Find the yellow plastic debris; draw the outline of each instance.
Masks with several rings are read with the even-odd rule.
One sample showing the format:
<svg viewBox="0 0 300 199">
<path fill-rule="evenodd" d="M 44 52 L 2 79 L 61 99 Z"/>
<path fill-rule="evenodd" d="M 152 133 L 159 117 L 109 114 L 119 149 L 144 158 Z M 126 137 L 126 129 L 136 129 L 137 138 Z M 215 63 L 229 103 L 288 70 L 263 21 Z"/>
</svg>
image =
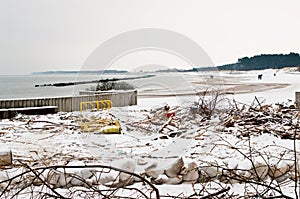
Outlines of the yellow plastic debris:
<svg viewBox="0 0 300 199">
<path fill-rule="evenodd" d="M 78 119 L 78 124 L 80 125 L 83 132 L 89 132 L 94 133 L 92 132 L 110 133 L 121 133 L 121 126 L 119 121 L 115 119 L 99 119 L 91 120 L 83 119 Z"/>
<path fill-rule="evenodd" d="M 116 125 L 112 125 L 110 126 L 106 126 L 102 128 L 103 133 L 120 133 L 120 127 Z"/>
</svg>

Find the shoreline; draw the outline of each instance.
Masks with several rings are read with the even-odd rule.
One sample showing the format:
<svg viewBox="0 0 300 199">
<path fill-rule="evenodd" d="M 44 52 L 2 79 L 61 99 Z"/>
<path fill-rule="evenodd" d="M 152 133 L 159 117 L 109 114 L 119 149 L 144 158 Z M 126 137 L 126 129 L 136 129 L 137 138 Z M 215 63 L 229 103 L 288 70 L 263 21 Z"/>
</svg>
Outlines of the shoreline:
<svg viewBox="0 0 300 199">
<path fill-rule="evenodd" d="M 252 84 L 223 84 L 226 86 L 234 86 L 230 88 L 220 89 L 220 94 L 223 95 L 229 94 L 232 95 L 238 94 L 253 93 L 266 91 L 270 91 L 278 89 L 286 88 L 292 84 L 278 84 L 270 83 L 256 84 L 250 83 Z M 190 96 L 197 96 L 202 94 L 202 95 L 207 91 L 195 91 L 197 92 L 189 93 L 184 93 L 164 94 L 159 94 L 155 93 L 147 94 L 138 94 L 138 97 L 143 98 L 171 97 Z"/>
</svg>

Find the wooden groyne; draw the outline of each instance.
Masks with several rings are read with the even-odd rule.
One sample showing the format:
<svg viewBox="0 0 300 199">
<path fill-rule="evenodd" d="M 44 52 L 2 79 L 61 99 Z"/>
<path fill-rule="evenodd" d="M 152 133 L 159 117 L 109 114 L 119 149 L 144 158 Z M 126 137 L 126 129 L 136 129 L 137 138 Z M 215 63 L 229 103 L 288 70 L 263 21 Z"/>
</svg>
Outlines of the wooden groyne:
<svg viewBox="0 0 300 199">
<path fill-rule="evenodd" d="M 48 84 L 35 85 L 35 87 L 42 87 L 51 86 L 58 87 L 71 86 L 83 84 L 99 83 L 102 82 L 113 82 L 123 80 L 130 80 L 146 78 L 154 77 L 156 75 L 143 75 L 145 76 L 133 77 L 127 77 L 119 78 L 105 79 L 95 80 L 87 81 L 69 82 L 62 82 L 58 83 Z"/>
<path fill-rule="evenodd" d="M 137 91 L 121 91 L 102 93 L 98 93 L 96 94 L 92 93 L 84 95 L 75 96 L 61 97 L 34 98 L 26 99 L 6 99 L 0 100 L 0 109 L 22 108 L 31 107 L 56 106 L 57 106 L 57 111 L 65 112 L 78 111 L 80 110 L 80 102 L 94 101 L 107 100 L 111 100 L 113 107 L 118 107 L 136 105 L 137 103 Z"/>
</svg>

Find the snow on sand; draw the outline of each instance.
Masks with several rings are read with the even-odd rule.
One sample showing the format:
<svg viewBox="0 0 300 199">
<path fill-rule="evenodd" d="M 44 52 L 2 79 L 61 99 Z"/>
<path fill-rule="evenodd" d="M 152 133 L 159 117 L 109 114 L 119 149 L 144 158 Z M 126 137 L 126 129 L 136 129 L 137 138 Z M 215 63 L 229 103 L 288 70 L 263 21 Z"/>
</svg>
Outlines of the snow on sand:
<svg viewBox="0 0 300 199">
<path fill-rule="evenodd" d="M 213 78 L 208 74 L 201 75 L 200 82 L 198 75 L 182 74 L 190 86 L 184 93 L 182 87 L 174 88 L 171 94 L 166 92 L 171 86 L 164 86 L 168 89 L 161 91 L 151 88 L 151 92 L 141 89 L 141 96 L 138 100 L 138 106 L 115 108 L 105 111 L 100 114 L 114 114 L 121 122 L 122 134 L 107 135 L 91 133 L 82 133 L 77 124 L 77 118 L 82 114 L 78 112 L 68 113 L 61 113 L 44 116 L 20 116 L 12 120 L 0 120 L 0 151 L 12 150 L 15 163 L 25 163 L 31 166 L 66 165 L 72 163 L 112 165 L 116 167 L 121 166 L 120 160 L 132 160 L 135 165 L 135 173 L 142 174 L 152 165 L 157 170 L 164 170 L 170 167 L 172 163 L 182 157 L 185 165 L 194 162 L 203 168 L 207 165 L 207 174 L 212 178 L 218 175 L 218 166 L 226 166 L 227 168 L 245 170 L 251 175 L 252 162 L 244 156 L 249 150 L 249 142 L 252 149 L 264 154 L 272 154 L 275 158 L 269 160 L 271 164 L 283 166 L 292 164 L 293 156 L 291 152 L 294 146 L 292 140 L 283 140 L 271 134 L 262 134 L 245 140 L 238 138 L 233 134 L 224 133 L 219 127 L 219 119 L 217 118 L 208 121 L 203 128 L 192 121 L 181 125 L 186 126 L 187 130 L 177 137 L 166 139 L 160 139 L 161 135 L 157 133 L 159 125 L 151 127 L 149 131 L 141 132 L 133 129 L 129 124 L 137 121 L 141 121 L 150 116 L 153 117 L 153 112 L 167 103 L 172 107 L 178 106 L 187 107 L 191 105 L 191 101 L 197 100 L 197 95 L 189 96 L 194 88 L 201 90 L 210 87 L 221 88 L 228 93 L 234 94 L 223 95 L 222 98 L 233 98 L 240 103 L 251 104 L 256 96 L 261 100 L 266 99 L 265 103 L 273 103 L 294 100 L 294 92 L 300 89 L 300 79 L 298 74 L 285 73 L 285 71 L 267 70 L 263 71 L 253 71 L 241 74 L 229 74 L 224 72 L 213 74 Z M 170 194 L 174 196 L 181 195 L 188 196 L 194 194 L 193 186 L 185 183 L 177 185 L 157 185 L 162 195 Z M 243 194 L 244 186 L 236 184 L 231 187 L 230 193 Z M 286 194 L 294 197 L 292 188 L 289 183 L 285 188 Z M 264 163 L 261 157 L 253 158 L 255 164 Z M 29 123 L 29 121 L 47 121 L 57 125 L 51 125 L 44 129 L 48 124 L 44 122 L 37 122 Z M 257 74 L 263 74 L 263 80 L 257 80 Z M 286 161 L 278 161 L 284 152 Z M 300 150 L 300 144 L 297 140 L 297 151 Z M 200 190 L 202 185 L 197 184 L 195 188 Z M 231 146 L 241 149 L 240 153 Z M 184 107 L 179 114 L 184 115 Z M 200 135 L 201 139 L 193 139 Z M 229 184 L 223 182 L 224 187 Z M 0 170 L 1 175 L 5 170 Z M 91 116 L 96 112 L 90 112 Z"/>
</svg>

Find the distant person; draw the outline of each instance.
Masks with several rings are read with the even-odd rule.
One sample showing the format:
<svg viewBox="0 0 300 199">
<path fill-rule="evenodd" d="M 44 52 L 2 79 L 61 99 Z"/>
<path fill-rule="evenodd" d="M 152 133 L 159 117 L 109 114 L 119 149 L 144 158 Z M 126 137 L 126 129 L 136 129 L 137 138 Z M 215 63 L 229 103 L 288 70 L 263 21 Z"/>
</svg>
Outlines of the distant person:
<svg viewBox="0 0 300 199">
<path fill-rule="evenodd" d="M 274 76 L 276 76 L 276 73 L 274 73 Z"/>
<path fill-rule="evenodd" d="M 262 76 L 264 75 L 260 74 L 258 76 L 258 80 L 262 80 Z"/>
</svg>

